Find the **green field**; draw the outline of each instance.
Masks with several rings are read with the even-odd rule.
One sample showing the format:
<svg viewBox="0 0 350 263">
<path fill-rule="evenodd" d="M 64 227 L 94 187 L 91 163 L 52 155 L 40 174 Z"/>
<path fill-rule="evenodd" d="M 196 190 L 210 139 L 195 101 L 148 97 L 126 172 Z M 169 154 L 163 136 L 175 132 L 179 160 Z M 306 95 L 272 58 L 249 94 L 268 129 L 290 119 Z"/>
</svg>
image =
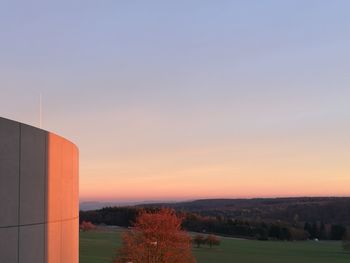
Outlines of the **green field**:
<svg viewBox="0 0 350 263">
<path fill-rule="evenodd" d="M 238 240 L 227 238 L 221 238 L 221 246 L 212 249 L 204 247 L 199 249 L 194 248 L 194 253 L 199 263 L 214 263 L 218 262 L 223 263 L 288 263 L 350 263 L 350 253 L 345 253 L 342 249 L 340 242 L 316 242 L 312 241 L 292 242 L 258 241 Z M 85 232 L 80 232 L 80 263 L 111 263 L 116 249 L 121 245 L 120 236 L 122 229 L 114 229 L 112 230 Z"/>
</svg>

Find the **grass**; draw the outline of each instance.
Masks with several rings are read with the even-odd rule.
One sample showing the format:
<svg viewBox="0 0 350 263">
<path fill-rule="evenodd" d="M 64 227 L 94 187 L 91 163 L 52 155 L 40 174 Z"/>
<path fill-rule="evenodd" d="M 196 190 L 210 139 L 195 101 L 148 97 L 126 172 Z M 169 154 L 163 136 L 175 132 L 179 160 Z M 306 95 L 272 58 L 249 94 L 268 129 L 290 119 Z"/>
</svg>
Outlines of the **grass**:
<svg viewBox="0 0 350 263">
<path fill-rule="evenodd" d="M 350 254 L 343 251 L 340 242 L 323 241 L 317 242 L 311 241 L 289 242 L 238 240 L 227 238 L 221 238 L 221 245 L 211 249 L 207 247 L 198 248 L 194 248 L 193 252 L 197 259 L 198 263 L 229 263 L 233 262 L 238 263 L 329 263 L 350 263 Z M 121 244 L 120 235 L 123 229 L 118 228 L 100 231 L 84 232 L 80 232 L 80 263 L 111 263 L 117 249 Z"/>
<path fill-rule="evenodd" d="M 80 232 L 80 244 L 79 252 L 80 258 L 79 263 L 111 263 L 114 256 L 117 248 L 121 246 L 121 237 L 120 239 L 121 230 L 117 229 L 117 230 L 104 231 L 100 231 Z"/>
</svg>

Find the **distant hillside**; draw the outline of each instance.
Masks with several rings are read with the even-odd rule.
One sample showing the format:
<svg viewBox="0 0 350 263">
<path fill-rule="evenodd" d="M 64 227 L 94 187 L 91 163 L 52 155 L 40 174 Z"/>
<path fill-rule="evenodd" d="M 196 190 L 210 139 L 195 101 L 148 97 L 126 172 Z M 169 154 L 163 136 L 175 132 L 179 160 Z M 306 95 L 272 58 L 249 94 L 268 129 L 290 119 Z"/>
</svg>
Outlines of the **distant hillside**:
<svg viewBox="0 0 350 263">
<path fill-rule="evenodd" d="M 173 208 L 179 211 L 193 212 L 205 216 L 221 216 L 225 218 L 231 218 L 256 221 L 262 220 L 267 221 L 274 221 L 278 220 L 288 222 L 300 221 L 301 222 L 315 222 L 334 223 L 346 225 L 350 226 L 350 197 L 299 197 L 297 198 L 266 198 L 244 199 L 206 199 L 187 202 L 171 203 L 159 203 L 138 205 L 138 207 L 149 207 L 153 208 L 160 207 L 168 207 Z"/>
<path fill-rule="evenodd" d="M 123 207 L 141 205 L 146 205 L 155 203 L 159 203 L 159 201 L 156 201 L 149 200 L 145 201 L 117 201 L 111 202 L 113 201 L 108 202 L 90 201 L 85 201 L 80 203 L 80 210 L 83 211 L 87 211 L 100 209 L 106 207 Z M 169 203 L 174 203 L 174 201 L 163 201 Z"/>
<path fill-rule="evenodd" d="M 87 201 L 85 202 L 81 202 L 80 205 L 80 210 L 83 211 L 95 210 L 100 209 L 106 207 L 126 206 L 131 206 L 140 204 L 143 202 L 99 202 L 91 201 Z"/>
<path fill-rule="evenodd" d="M 263 240 L 304 240 L 308 239 L 341 240 L 350 229 L 350 197 L 324 197 L 320 198 L 306 197 L 304 198 L 271 198 L 249 199 L 210 199 L 173 203 L 161 203 L 145 204 L 133 206 L 117 207 L 109 206 L 98 210 L 86 211 L 80 211 L 80 221 L 90 221 L 95 224 L 117 225 L 126 227 L 131 226 L 139 212 L 144 209 L 150 211 L 154 211 L 160 208 L 174 208 L 183 218 L 182 227 L 187 230 L 197 232 L 214 233 L 229 236 Z"/>
</svg>

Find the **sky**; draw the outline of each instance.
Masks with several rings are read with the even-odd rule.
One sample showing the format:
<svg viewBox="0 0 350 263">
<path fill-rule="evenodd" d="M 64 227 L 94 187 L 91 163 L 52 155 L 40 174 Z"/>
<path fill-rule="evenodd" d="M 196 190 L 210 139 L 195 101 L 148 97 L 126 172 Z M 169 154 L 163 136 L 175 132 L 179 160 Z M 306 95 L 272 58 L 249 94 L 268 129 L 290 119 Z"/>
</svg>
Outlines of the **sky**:
<svg viewBox="0 0 350 263">
<path fill-rule="evenodd" d="M 72 1 L 0 1 L 0 116 L 23 122 L 35 126 L 39 126 L 39 93 L 43 99 L 42 127 L 65 137 L 77 144 L 80 150 L 80 200 L 128 201 L 143 200 L 182 200 L 202 198 L 222 198 L 300 196 L 350 196 L 350 2 L 336 0 L 214 1 L 198 0 L 156 1 L 96 0 Z"/>
</svg>

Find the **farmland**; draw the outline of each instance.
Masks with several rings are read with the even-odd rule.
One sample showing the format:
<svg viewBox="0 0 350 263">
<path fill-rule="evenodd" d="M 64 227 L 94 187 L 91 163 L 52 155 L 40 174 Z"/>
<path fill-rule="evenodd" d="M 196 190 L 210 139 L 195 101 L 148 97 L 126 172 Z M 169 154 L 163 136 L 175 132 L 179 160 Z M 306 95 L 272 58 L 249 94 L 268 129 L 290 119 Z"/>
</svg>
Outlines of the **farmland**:
<svg viewBox="0 0 350 263">
<path fill-rule="evenodd" d="M 294 262 L 303 263 L 346 263 L 350 262 L 350 254 L 342 250 L 341 242 L 329 241 L 319 241 L 321 242 L 309 241 L 288 242 L 280 241 L 265 241 L 243 240 L 222 237 L 220 246 L 211 249 L 207 247 L 193 248 L 193 252 L 199 263 L 209 263 L 214 262 L 229 263 L 233 262 L 238 263 L 281 263 L 279 262 L 290 263 Z M 105 229 L 80 233 L 80 263 L 111 263 L 117 248 L 121 246 L 121 235 L 123 228 L 107 228 Z"/>
</svg>

